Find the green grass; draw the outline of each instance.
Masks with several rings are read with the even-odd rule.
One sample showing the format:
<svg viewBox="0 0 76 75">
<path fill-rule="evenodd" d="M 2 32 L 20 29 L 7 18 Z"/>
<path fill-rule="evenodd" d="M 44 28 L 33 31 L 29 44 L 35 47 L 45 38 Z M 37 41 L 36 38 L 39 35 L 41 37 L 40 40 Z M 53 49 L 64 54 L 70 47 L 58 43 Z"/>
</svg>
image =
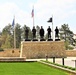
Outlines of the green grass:
<svg viewBox="0 0 76 75">
<path fill-rule="evenodd" d="M 0 75 L 69 75 L 69 74 L 61 70 L 56 69 L 52 67 L 50 67 L 46 65 L 36 62 L 29 62 L 31 63 L 26 62 L 24 63 L 0 63 Z"/>
</svg>

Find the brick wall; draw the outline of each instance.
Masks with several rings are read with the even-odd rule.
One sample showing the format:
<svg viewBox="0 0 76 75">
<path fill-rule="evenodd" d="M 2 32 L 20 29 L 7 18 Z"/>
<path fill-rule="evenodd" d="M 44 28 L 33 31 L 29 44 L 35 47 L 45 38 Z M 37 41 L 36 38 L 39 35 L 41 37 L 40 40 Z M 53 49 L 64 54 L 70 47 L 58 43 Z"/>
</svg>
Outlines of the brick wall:
<svg viewBox="0 0 76 75">
<path fill-rule="evenodd" d="M 52 42 L 54 41 L 49 42 L 45 41 L 46 42 L 22 42 L 21 47 L 22 52 L 20 53 L 22 53 L 22 57 L 31 58 L 44 58 L 47 54 L 48 56 L 49 57 L 65 57 L 65 52 L 64 41 L 56 41 Z"/>
</svg>

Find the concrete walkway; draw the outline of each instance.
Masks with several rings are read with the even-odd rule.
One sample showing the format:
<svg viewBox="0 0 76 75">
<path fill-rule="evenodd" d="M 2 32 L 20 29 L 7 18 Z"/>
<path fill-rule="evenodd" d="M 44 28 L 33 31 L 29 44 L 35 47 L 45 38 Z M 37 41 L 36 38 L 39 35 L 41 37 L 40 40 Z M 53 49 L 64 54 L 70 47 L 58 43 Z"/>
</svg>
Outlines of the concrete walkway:
<svg viewBox="0 0 76 75">
<path fill-rule="evenodd" d="M 64 59 L 64 64 L 67 66 L 74 67 L 75 69 L 75 61 L 72 60 L 76 60 L 76 57 L 68 57 Z M 60 58 L 56 58 L 55 61 L 55 63 L 61 64 L 62 66 L 62 59 Z M 26 61 L 36 61 L 45 60 L 47 59 L 26 59 Z M 53 59 L 51 58 L 49 58 L 48 61 L 53 62 Z"/>
</svg>

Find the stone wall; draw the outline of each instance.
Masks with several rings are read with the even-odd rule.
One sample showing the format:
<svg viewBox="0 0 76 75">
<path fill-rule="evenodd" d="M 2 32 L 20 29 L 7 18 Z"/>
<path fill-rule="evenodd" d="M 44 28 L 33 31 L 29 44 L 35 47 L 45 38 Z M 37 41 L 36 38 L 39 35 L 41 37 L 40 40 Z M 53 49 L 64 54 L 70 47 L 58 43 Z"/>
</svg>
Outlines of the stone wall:
<svg viewBox="0 0 76 75">
<path fill-rule="evenodd" d="M 49 41 L 39 42 L 40 41 L 36 42 L 22 42 L 21 45 L 21 57 L 32 58 L 44 58 L 45 56 L 52 57 L 65 57 L 65 52 L 64 41 L 51 41 L 47 42 Z"/>
<path fill-rule="evenodd" d="M 76 50 L 66 50 L 66 56 L 69 57 L 76 57 Z"/>
<path fill-rule="evenodd" d="M 4 51 L 0 51 L 0 57 L 20 57 L 20 50 L 18 49 L 4 49 Z"/>
<path fill-rule="evenodd" d="M 4 49 L 4 51 L 0 51 L 0 57 L 20 57 L 20 49 L 15 49 L 15 50 L 14 49 Z M 66 54 L 66 57 L 76 57 L 76 50 L 64 50 L 65 53 L 64 53 L 64 56 Z M 41 57 L 41 56 L 39 56 L 41 54 L 40 52 L 37 51 L 37 53 L 36 50 L 30 51 L 33 52 L 35 54 L 34 52 L 35 51 L 37 55 L 38 53 L 37 58 Z M 27 54 L 26 55 L 23 53 L 24 54 L 23 56 L 26 57 Z M 28 52 L 28 50 L 27 51 L 25 50 L 26 52 Z M 45 56 L 47 53 L 45 53 Z M 40 54 L 38 54 L 39 52 Z M 13 50 L 14 50 L 14 53 Z M 44 51 L 47 52 L 47 51 Z M 49 54 L 49 51 L 48 54 Z M 61 48 L 62 48 L 62 47 Z M 59 51 L 59 50 L 58 50 Z M 30 54 L 30 53 L 29 53 Z M 32 55 L 33 55 L 33 54 Z M 53 54 L 52 54 L 53 55 Z M 35 57 L 34 58 L 35 58 Z"/>
</svg>

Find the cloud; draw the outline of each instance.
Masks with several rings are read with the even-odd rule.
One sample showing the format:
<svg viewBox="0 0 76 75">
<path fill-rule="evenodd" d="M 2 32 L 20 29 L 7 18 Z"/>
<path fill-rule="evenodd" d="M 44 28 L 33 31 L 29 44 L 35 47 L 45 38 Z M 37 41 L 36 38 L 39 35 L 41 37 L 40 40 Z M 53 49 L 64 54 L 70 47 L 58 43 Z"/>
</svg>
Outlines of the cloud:
<svg viewBox="0 0 76 75">
<path fill-rule="evenodd" d="M 65 16 L 65 19 L 70 12 L 71 14 L 71 10 L 69 10 L 73 8 L 74 1 L 75 3 L 76 1 L 74 0 L 37 0 L 39 1 L 35 4 L 36 8 L 37 12 L 38 11 L 37 15 L 39 12 L 40 17 L 42 15 L 42 16 L 45 15 L 43 16 L 48 15 L 49 17 L 51 13 L 51 16 L 53 13 L 56 17 L 60 17 L 64 18 Z M 40 15 L 40 13 L 44 13 L 43 14 Z M 67 13 L 66 14 L 66 12 L 67 12 Z"/>
<path fill-rule="evenodd" d="M 12 24 L 12 20 L 13 20 L 15 14 L 15 19 L 16 21 L 14 22 L 21 24 L 21 25 L 28 24 L 30 23 L 28 23 L 29 19 L 29 13 L 28 12 L 23 10 L 18 6 L 14 3 L 6 2 L 8 3 L 5 3 L 1 5 L 0 6 L 0 23 L 1 27 L 0 30 L 2 30 L 7 24 L 8 26 L 8 23 Z"/>
<path fill-rule="evenodd" d="M 14 3 L 10 2 L 4 3 L 0 5 L 0 24 L 1 28 L 0 30 L 4 27 L 6 27 L 4 26 L 9 24 L 7 23 L 12 23 L 12 21 L 15 14 L 16 21 L 14 22 L 21 24 L 23 26 L 25 24 L 32 28 L 33 24 L 32 21 L 33 23 L 31 16 L 32 6 L 34 3 L 34 7 L 35 13 L 34 13 L 35 15 L 35 26 L 37 25 L 41 26 L 41 24 L 44 28 L 46 32 L 47 27 L 52 24 L 48 24 L 47 21 L 50 17 L 52 17 L 53 14 L 54 28 L 56 25 L 60 27 L 62 24 L 67 23 L 69 24 L 73 31 L 74 31 L 76 30 L 72 27 L 75 27 L 75 23 L 72 22 L 75 22 L 76 15 L 75 17 L 76 11 L 75 9 L 76 5 L 75 7 L 76 3 L 76 0 L 38 0 L 36 1 L 34 2 L 36 3 L 29 2 L 29 4 L 27 4 L 28 10 L 23 8 L 22 7 L 17 5 L 17 4 L 13 2 Z M 25 6 L 26 8 L 26 5 Z"/>
<path fill-rule="evenodd" d="M 55 25 L 53 26 L 59 25 L 57 26 L 61 26 L 61 24 L 68 23 L 71 25 L 69 26 L 73 28 L 71 20 L 72 22 L 73 18 L 76 13 L 75 7 L 76 3 L 75 5 L 76 1 L 76 0 L 37 0 L 37 2 L 35 3 L 36 17 L 37 21 L 38 19 L 38 24 L 40 22 L 44 24 L 45 23 L 44 27 L 46 28 L 46 24 L 48 24 L 44 22 L 46 21 L 53 15 L 54 17 L 53 16 L 54 22 Z M 70 19 L 71 21 L 69 21 Z M 43 22 L 41 22 L 42 20 Z"/>
</svg>

